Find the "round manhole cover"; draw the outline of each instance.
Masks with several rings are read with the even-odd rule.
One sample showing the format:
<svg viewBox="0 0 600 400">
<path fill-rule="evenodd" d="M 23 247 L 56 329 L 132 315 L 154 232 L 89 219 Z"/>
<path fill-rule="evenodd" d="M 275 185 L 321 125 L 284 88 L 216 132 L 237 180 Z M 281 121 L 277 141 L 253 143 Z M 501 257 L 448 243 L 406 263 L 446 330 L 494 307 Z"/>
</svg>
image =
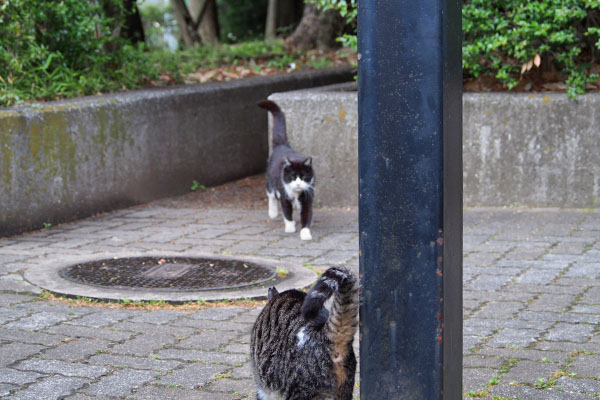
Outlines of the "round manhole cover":
<svg viewBox="0 0 600 400">
<path fill-rule="evenodd" d="M 59 271 L 60 276 L 68 280 L 87 285 L 114 288 L 147 289 L 173 291 L 188 291 L 222 289 L 236 288 L 260 284 L 277 278 L 276 272 L 269 268 L 253 263 L 240 260 L 224 259 L 192 258 L 168 257 L 164 258 L 154 257 L 138 257 L 134 258 L 125 258 L 107 259 L 77 264 L 63 268 Z"/>
</svg>

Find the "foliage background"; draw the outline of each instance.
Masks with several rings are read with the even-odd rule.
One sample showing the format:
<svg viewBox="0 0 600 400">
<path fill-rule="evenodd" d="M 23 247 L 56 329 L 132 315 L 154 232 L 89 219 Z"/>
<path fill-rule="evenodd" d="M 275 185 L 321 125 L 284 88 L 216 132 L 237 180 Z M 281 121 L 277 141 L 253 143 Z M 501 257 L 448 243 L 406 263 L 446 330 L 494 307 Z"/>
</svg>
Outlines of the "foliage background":
<svg viewBox="0 0 600 400">
<path fill-rule="evenodd" d="M 120 22 L 105 16 L 99 3 L 77 0 L 46 1 L 34 0 L 6 0 L 0 4 L 0 104 L 10 105 L 27 98 L 55 98 L 91 94 L 103 91 L 116 91 L 123 87 L 136 87 L 135 83 L 146 72 L 141 63 L 137 62 L 140 51 L 113 34 L 111 27 Z M 115 0 L 115 4 L 122 6 L 121 0 Z"/>
<path fill-rule="evenodd" d="M 263 43 L 262 38 L 268 0 L 217 0 L 224 42 L 253 41 L 232 46 L 201 47 L 191 50 L 171 52 L 159 48 L 160 35 L 177 30 L 165 7 L 144 12 L 147 41 L 146 46 L 135 46 L 114 34 L 113 28 L 124 22 L 106 16 L 101 6 L 102 1 L 63 0 L 59 1 L 35 0 L 0 0 L 0 106 L 14 105 L 33 99 L 57 99 L 157 85 L 190 82 L 190 74 L 206 76 L 205 68 L 227 65 L 258 73 L 265 68 L 289 70 L 303 59 L 314 67 L 330 66 L 332 62 L 319 60 L 317 53 L 300 53 L 279 43 Z M 463 72 L 467 83 L 487 79 L 492 81 L 491 90 L 544 90 L 544 82 L 560 82 L 571 97 L 584 92 L 586 88 L 598 88 L 600 69 L 600 0 L 463 0 Z M 356 32 L 357 0 L 307 0 L 324 9 L 335 9 L 345 18 L 350 30 Z M 356 51 L 356 34 L 349 34 L 338 39 L 346 46 Z M 123 0 L 102 0 L 112 2 L 123 9 Z"/>
<path fill-rule="evenodd" d="M 566 80 L 570 97 L 584 92 L 587 84 L 598 80 L 599 75 L 591 71 L 593 64 L 598 62 L 600 51 L 600 0 L 546 0 L 534 1 L 512 0 L 468 0 L 463 3 L 463 69 L 466 77 L 493 76 L 510 89 L 515 88 L 523 76 L 529 74 L 533 78 L 550 79 Z"/>
</svg>

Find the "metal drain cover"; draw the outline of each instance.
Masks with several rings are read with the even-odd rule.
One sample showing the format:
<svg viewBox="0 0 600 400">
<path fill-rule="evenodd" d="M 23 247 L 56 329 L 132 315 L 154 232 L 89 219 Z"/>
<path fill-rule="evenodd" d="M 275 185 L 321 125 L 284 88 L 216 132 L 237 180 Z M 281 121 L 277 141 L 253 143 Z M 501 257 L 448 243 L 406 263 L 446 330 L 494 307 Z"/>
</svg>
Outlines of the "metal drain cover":
<svg viewBox="0 0 600 400">
<path fill-rule="evenodd" d="M 63 268 L 59 271 L 59 275 L 65 279 L 82 284 L 110 288 L 124 288 L 145 290 L 149 289 L 163 291 L 191 291 L 238 288 L 260 284 L 277 278 L 276 273 L 273 269 L 254 263 L 231 259 L 189 258 L 175 257 L 131 257 L 100 260 L 77 264 Z"/>
</svg>

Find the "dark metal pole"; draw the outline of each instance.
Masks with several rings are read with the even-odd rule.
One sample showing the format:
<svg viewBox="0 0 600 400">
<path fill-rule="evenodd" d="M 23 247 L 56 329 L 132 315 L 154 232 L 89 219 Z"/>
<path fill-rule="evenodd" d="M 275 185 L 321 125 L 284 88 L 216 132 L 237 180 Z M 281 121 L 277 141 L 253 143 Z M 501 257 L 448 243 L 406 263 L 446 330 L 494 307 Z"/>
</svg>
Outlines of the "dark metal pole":
<svg viewBox="0 0 600 400">
<path fill-rule="evenodd" d="M 462 136 L 461 16 L 460 0 L 359 0 L 359 197 L 360 265 L 362 292 L 360 339 L 361 398 L 377 400 L 408 399 L 460 399 L 462 395 Z"/>
</svg>

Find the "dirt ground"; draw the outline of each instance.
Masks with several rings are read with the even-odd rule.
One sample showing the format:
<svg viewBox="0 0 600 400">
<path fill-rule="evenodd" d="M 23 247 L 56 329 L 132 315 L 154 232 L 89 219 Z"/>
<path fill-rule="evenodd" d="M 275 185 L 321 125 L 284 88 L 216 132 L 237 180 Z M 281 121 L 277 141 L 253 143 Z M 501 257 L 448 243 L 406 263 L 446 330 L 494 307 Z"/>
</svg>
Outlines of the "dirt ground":
<svg viewBox="0 0 600 400">
<path fill-rule="evenodd" d="M 170 208 L 192 208 L 205 209 L 219 207 L 219 208 L 240 209 L 252 209 L 267 208 L 267 199 L 265 189 L 265 174 L 260 174 L 241 179 L 218 186 L 205 188 L 206 189 L 199 188 L 195 191 L 182 196 L 173 197 L 157 200 L 148 205 Z"/>
</svg>

